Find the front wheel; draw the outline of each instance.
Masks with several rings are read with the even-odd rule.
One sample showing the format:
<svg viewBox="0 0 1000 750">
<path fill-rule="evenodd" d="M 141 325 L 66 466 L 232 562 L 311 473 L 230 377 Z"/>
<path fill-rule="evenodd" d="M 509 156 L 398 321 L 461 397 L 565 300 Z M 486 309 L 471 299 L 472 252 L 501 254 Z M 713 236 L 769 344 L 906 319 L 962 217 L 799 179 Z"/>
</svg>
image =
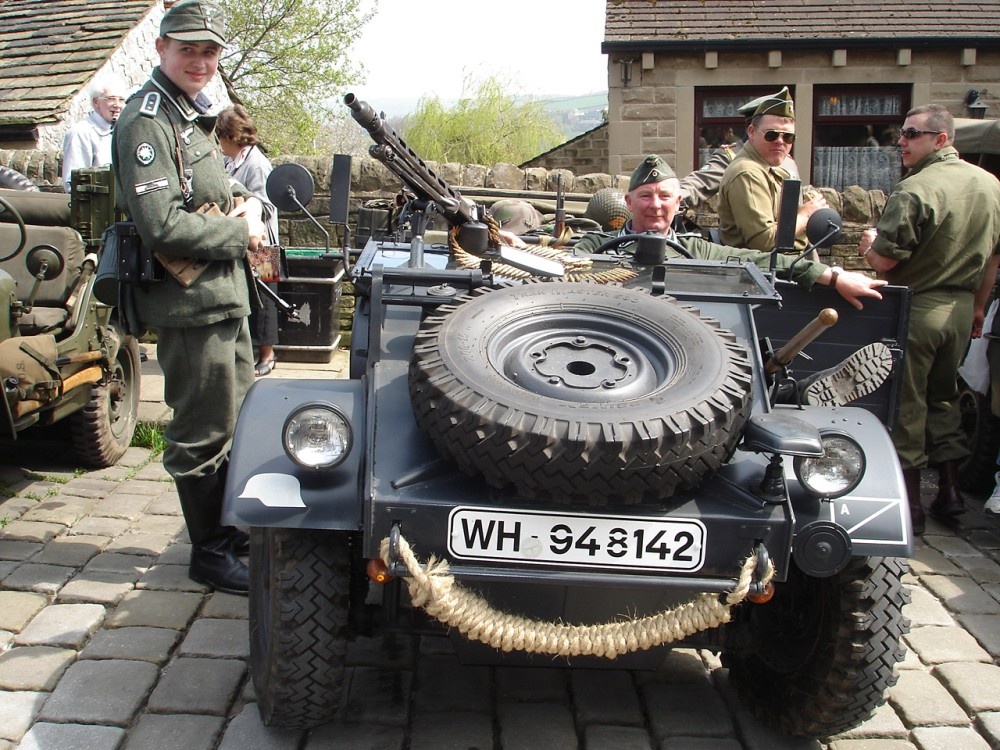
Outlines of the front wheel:
<svg viewBox="0 0 1000 750">
<path fill-rule="evenodd" d="M 91 466 L 102 468 L 114 465 L 129 447 L 137 424 L 140 395 L 141 364 L 138 343 L 134 337 L 124 335 L 116 328 L 112 328 L 108 334 L 121 342 L 109 371 L 103 380 L 92 385 L 89 404 L 71 416 L 72 437 L 75 449 L 82 461 Z"/>
<path fill-rule="evenodd" d="M 851 728 L 868 719 L 885 700 L 887 690 L 897 681 L 893 666 L 906 655 L 900 640 L 910 627 L 901 610 L 910 598 L 900 582 L 907 565 L 903 558 L 855 558 L 836 577 L 812 578 L 793 566 L 785 583 L 778 584 L 773 601 L 762 605 L 743 605 L 740 622 L 733 625 L 743 628 L 740 651 L 723 655 L 723 664 L 730 669 L 730 678 L 740 698 L 760 720 L 783 733 L 824 738 Z"/>
<path fill-rule="evenodd" d="M 249 600 L 250 668 L 262 721 L 265 725 L 308 728 L 332 719 L 338 707 L 344 674 L 350 594 L 350 536 L 345 532 L 324 532 L 309 530 L 252 527 L 250 531 L 250 591 Z"/>
</svg>

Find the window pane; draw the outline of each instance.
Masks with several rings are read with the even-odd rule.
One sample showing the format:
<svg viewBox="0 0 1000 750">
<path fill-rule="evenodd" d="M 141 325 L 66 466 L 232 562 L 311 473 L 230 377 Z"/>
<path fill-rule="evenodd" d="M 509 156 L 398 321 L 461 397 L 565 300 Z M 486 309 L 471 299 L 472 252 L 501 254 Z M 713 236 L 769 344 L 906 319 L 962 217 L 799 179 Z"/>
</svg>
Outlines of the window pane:
<svg viewBox="0 0 1000 750">
<path fill-rule="evenodd" d="M 742 118 L 738 111 L 738 108 L 754 97 L 743 94 L 737 95 L 711 95 L 705 96 L 702 106 L 702 118 Z"/>
<path fill-rule="evenodd" d="M 880 117 L 889 116 L 898 117 L 903 113 L 902 104 L 902 96 L 898 94 L 872 93 L 850 93 L 846 94 L 832 94 L 820 96 L 818 103 L 817 113 L 818 117 L 851 117 L 870 116 Z"/>
<path fill-rule="evenodd" d="M 862 147 L 817 147 L 813 149 L 813 184 L 832 188 L 841 191 L 852 185 L 857 185 L 865 189 L 880 189 L 889 194 L 901 177 L 902 163 L 899 149 L 894 147 Z"/>
</svg>

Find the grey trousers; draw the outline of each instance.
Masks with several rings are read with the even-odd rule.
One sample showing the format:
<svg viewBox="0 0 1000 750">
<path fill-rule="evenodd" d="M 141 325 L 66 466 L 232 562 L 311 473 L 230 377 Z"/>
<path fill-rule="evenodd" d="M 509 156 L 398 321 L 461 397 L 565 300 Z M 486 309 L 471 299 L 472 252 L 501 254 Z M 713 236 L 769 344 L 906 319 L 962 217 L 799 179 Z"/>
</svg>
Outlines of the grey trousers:
<svg viewBox="0 0 1000 750">
<path fill-rule="evenodd" d="M 163 459 L 163 466 L 175 480 L 190 539 L 195 545 L 219 534 L 226 465 L 238 414 L 247 391 L 254 380 L 254 363 L 247 318 L 241 317 L 195 328 L 157 327 L 157 360 L 164 373 L 164 400 L 173 411 L 173 418 L 163 434 L 167 445 Z"/>
</svg>

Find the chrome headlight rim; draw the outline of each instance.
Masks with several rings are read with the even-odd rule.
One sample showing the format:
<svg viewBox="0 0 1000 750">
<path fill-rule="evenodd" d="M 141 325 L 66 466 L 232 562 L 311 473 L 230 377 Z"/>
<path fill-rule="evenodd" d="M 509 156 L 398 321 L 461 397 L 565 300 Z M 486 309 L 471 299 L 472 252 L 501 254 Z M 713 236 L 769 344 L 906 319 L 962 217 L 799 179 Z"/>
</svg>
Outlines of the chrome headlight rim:
<svg viewBox="0 0 1000 750">
<path fill-rule="evenodd" d="M 826 448 L 822 457 L 810 457 L 802 456 L 796 457 L 793 463 L 794 472 L 800 484 L 816 497 L 821 498 L 834 499 L 842 497 L 854 491 L 861 482 L 866 473 L 867 465 L 867 457 L 860 443 L 851 435 L 841 430 L 831 429 L 820 429 L 821 442 L 825 445 L 828 440 L 842 440 L 851 446 L 857 453 L 859 466 L 856 476 L 843 488 L 834 492 L 820 489 L 810 484 L 807 478 L 810 464 L 819 461 L 827 460 Z"/>
<path fill-rule="evenodd" d="M 335 468 L 343 463 L 352 452 L 354 440 L 354 432 L 352 424 L 343 409 L 331 403 L 319 401 L 314 401 L 297 406 L 285 419 L 282 428 L 282 445 L 286 456 L 298 466 L 313 471 L 322 471 Z M 305 412 L 315 410 L 329 413 L 343 425 L 345 437 L 343 449 L 337 457 L 330 461 L 322 463 L 304 461 L 293 449 L 289 442 L 289 430 L 293 422 Z"/>
</svg>

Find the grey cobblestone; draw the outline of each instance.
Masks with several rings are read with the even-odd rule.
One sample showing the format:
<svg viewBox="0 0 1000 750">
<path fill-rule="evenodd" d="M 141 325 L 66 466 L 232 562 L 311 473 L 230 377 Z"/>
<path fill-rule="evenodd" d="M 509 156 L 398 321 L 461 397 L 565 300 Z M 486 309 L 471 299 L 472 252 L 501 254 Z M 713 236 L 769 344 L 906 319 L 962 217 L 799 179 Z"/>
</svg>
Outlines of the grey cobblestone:
<svg viewBox="0 0 1000 750">
<path fill-rule="evenodd" d="M 118 628 L 99 631 L 80 654 L 80 659 L 118 659 L 147 661 L 161 665 L 166 663 L 174 647 L 180 638 L 180 632 L 172 629 L 139 626 Z"/>
<path fill-rule="evenodd" d="M 989 614 L 997 612 L 997 602 L 974 581 L 969 578 L 956 576 L 927 575 L 922 577 L 921 581 L 933 594 L 946 603 L 949 609 L 958 613 Z"/>
<path fill-rule="evenodd" d="M 925 664 L 939 664 L 955 661 L 976 661 L 989 662 L 992 658 L 969 633 L 957 626 L 947 627 L 929 627 L 914 628 L 906 638 L 907 642 Z"/>
<path fill-rule="evenodd" d="M 203 599 L 199 594 L 178 592 L 146 591 L 133 591 L 126 595 L 109 617 L 107 623 L 109 627 L 142 626 L 165 627 L 179 629 L 186 627 L 192 619 Z"/>
<path fill-rule="evenodd" d="M 49 598 L 42 594 L 28 592 L 0 591 L 0 629 L 15 632 L 20 632 L 40 610 L 48 604 Z"/>
<path fill-rule="evenodd" d="M 157 679 L 159 671 L 155 665 L 140 661 L 112 660 L 103 661 L 83 660 L 70 666 L 40 713 L 40 719 L 62 723 L 77 722 L 91 724 L 107 724 L 124 727 L 130 724 L 138 708 L 142 705 Z"/>
<path fill-rule="evenodd" d="M 890 700 L 904 722 L 908 727 L 945 725 L 964 726 L 969 723 L 968 717 L 944 686 L 931 674 L 919 671 L 905 671 L 900 673 L 898 682 L 890 691 Z"/>
<path fill-rule="evenodd" d="M 48 544 L 36 555 L 32 558 L 32 562 L 77 567 L 85 565 L 89 560 L 99 553 L 104 546 L 110 541 L 110 537 L 93 535 L 76 535 L 59 537 Z"/>
<path fill-rule="evenodd" d="M 972 728 L 958 727 L 921 727 L 914 730 L 914 737 L 920 750 L 956 750 L 960 748 L 964 750 L 990 750 L 990 745 L 981 735 Z"/>
<path fill-rule="evenodd" d="M 500 744 L 506 750 L 535 750 L 540 747 L 549 750 L 577 750 L 578 744 L 574 723 L 568 707 L 556 704 L 542 703 L 515 703 L 500 705 L 497 710 L 500 733 Z"/>
<path fill-rule="evenodd" d="M 179 653 L 185 656 L 199 656 L 225 658 L 249 658 L 249 636 L 247 620 L 201 619 L 194 622 L 180 646 Z"/>
<path fill-rule="evenodd" d="M 80 650 L 101 624 L 105 615 L 105 607 L 95 604 L 56 604 L 43 609 L 21 632 L 14 640 L 16 646 L 31 646 L 40 645 L 69 647 Z"/>
<path fill-rule="evenodd" d="M 441 713 L 427 712 L 414 717 L 410 737 L 410 750 L 464 750 L 468 748 L 487 748 L 493 746 L 493 732 L 492 719 L 489 714 L 462 712 L 453 712 Z"/>
<path fill-rule="evenodd" d="M 30 727 L 42 705 L 48 697 L 48 693 L 36 691 L 0 691 L 0 738 L 8 740 L 16 740 L 22 737 Z"/>
<path fill-rule="evenodd" d="M 222 731 L 225 721 L 220 717 L 186 714 L 160 715 L 148 714 L 143 716 L 129 732 L 127 750 L 213 750 Z M 246 744 L 244 748 L 255 746 Z"/>
<path fill-rule="evenodd" d="M 5 588 L 13 590 L 32 591 L 53 595 L 75 574 L 75 569 L 67 566 L 37 564 L 29 562 L 19 566 L 12 573 L 5 577 L 3 584 Z"/>
<path fill-rule="evenodd" d="M 106 726 L 93 726 L 78 724 L 48 723 L 39 722 L 33 726 L 18 745 L 18 750 L 49 750 L 54 747 L 63 750 L 117 750 L 121 745 L 125 737 L 124 729 Z"/>
<path fill-rule="evenodd" d="M 150 710 L 159 713 L 193 713 L 225 716 L 246 672 L 246 664 L 240 660 L 191 658 L 182 657 L 170 663 L 149 699 L 148 705 Z"/>
<path fill-rule="evenodd" d="M 52 691 L 65 670 L 76 658 L 75 650 L 44 646 L 14 648 L 0 655 L 0 690 L 37 690 Z"/>
<path fill-rule="evenodd" d="M 58 595 L 58 601 L 65 603 L 76 603 L 91 602 L 109 606 L 115 605 L 119 602 L 131 591 L 136 587 L 133 576 L 97 571 L 90 572 L 84 571 L 75 577 L 62 588 Z"/>
<path fill-rule="evenodd" d="M 934 673 L 968 711 L 976 713 L 991 711 L 1000 711 L 1000 667 L 993 664 L 971 663 L 951 663 L 938 666 Z"/>
</svg>

